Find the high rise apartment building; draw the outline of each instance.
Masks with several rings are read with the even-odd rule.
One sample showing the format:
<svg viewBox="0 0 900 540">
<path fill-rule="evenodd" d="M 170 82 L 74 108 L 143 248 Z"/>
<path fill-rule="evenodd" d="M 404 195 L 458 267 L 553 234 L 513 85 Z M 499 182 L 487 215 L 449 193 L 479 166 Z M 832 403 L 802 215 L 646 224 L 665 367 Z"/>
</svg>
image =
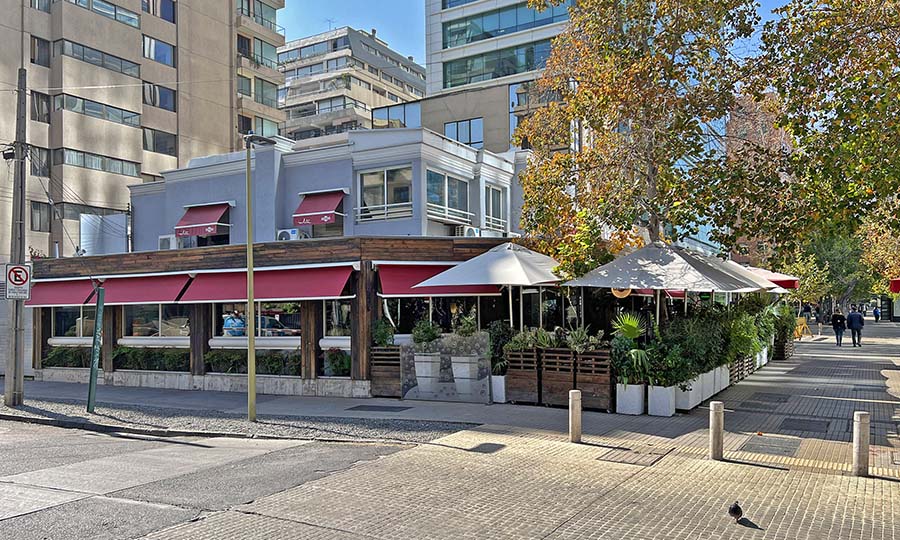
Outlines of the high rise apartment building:
<svg viewBox="0 0 900 540">
<path fill-rule="evenodd" d="M 16 81 L 19 67 L 27 69 L 27 141 L 29 145 L 26 186 L 26 248 L 36 256 L 73 255 L 81 244 L 80 218 L 84 214 L 103 215 L 127 212 L 129 199 L 128 185 L 156 180 L 162 171 L 186 166 L 190 158 L 227 152 L 239 147 L 238 129 L 247 117 L 265 130 L 282 119 L 273 101 L 282 76 L 275 68 L 277 47 L 285 41 L 273 18 L 285 2 L 281 0 L 0 0 L 3 45 L 0 55 L 0 144 L 12 141 L 15 135 Z M 0 261 L 8 258 L 12 167 L 0 167 L 0 236 Z M 251 96 L 260 96 L 251 104 L 239 90 L 242 76 L 254 80 Z M 123 219 L 112 233 L 123 235 L 128 223 Z"/>
<path fill-rule="evenodd" d="M 279 49 L 278 60 L 285 82 L 278 99 L 286 118 L 281 130 L 281 135 L 292 139 L 299 140 L 372 127 L 371 109 L 423 98 L 425 89 L 425 71 L 414 60 L 390 49 L 387 43 L 378 38 L 375 30 L 367 32 L 347 27 L 292 41 Z"/>
<path fill-rule="evenodd" d="M 551 40 L 565 29 L 569 16 L 569 9 L 576 1 L 570 0 L 540 12 L 529 8 L 525 0 L 426 0 L 426 24 L 427 98 L 415 105 L 393 106 L 386 110 L 374 110 L 375 117 L 388 117 L 390 126 L 422 126 L 469 145 L 495 152 L 504 152 L 511 148 L 510 139 L 520 118 L 530 112 L 528 84 L 537 78 L 550 54 Z"/>
</svg>

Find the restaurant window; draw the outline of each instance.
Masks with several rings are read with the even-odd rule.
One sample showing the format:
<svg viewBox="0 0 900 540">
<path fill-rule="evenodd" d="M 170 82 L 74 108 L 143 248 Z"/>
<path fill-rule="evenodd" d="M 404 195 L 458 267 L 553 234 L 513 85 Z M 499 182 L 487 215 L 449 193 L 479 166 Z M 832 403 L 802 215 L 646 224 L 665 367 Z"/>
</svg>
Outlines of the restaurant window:
<svg viewBox="0 0 900 540">
<path fill-rule="evenodd" d="M 541 328 L 541 295 L 539 287 L 522 288 L 521 293 L 522 311 L 523 323 L 526 328 Z"/>
<path fill-rule="evenodd" d="M 57 307 L 53 308 L 53 323 L 52 333 L 53 337 L 72 337 L 81 338 L 93 336 L 96 311 L 96 307 L 92 306 L 73 306 L 69 307 Z"/>
<path fill-rule="evenodd" d="M 559 289 L 541 287 L 541 322 L 544 329 L 552 331 L 556 328 L 564 326 L 563 313 L 563 306 L 564 300 Z"/>
<path fill-rule="evenodd" d="M 396 334 L 402 334 L 406 335 L 411 334 L 413 328 L 418 321 L 429 317 L 429 298 L 385 298 L 382 305 L 384 318 L 393 326 Z"/>
<path fill-rule="evenodd" d="M 145 304 L 143 305 L 133 305 L 123 306 L 125 326 L 124 327 L 123 335 L 127 337 L 157 337 L 160 335 L 159 304 Z"/>
<path fill-rule="evenodd" d="M 300 319 L 300 309 L 298 303 L 275 303 L 255 302 L 255 314 L 256 318 L 255 335 L 261 337 L 299 337 L 301 333 Z M 223 304 L 214 304 L 214 336 L 219 337 L 245 337 L 247 333 L 247 303 L 225 303 Z"/>
<path fill-rule="evenodd" d="M 487 330 L 492 322 L 497 321 L 504 321 L 509 323 L 509 309 L 508 294 L 505 290 L 502 296 L 483 296 L 478 298 L 479 310 L 479 327 L 483 330 Z M 518 295 L 514 295 L 514 301 L 518 302 Z"/>
<path fill-rule="evenodd" d="M 477 297 L 436 297 L 431 299 L 432 304 L 431 317 L 432 322 L 441 327 L 442 331 L 446 333 L 452 332 L 454 327 L 458 322 L 461 317 L 467 316 L 472 313 L 477 313 Z"/>
<path fill-rule="evenodd" d="M 31 201 L 31 231 L 38 232 L 50 232 L 51 210 L 50 204 L 38 201 Z"/>
<path fill-rule="evenodd" d="M 325 336 L 339 337 L 350 336 L 352 331 L 351 316 L 351 300 L 324 300 L 324 320 Z"/>
<path fill-rule="evenodd" d="M 190 335 L 190 321 L 189 319 L 190 307 L 186 305 L 176 304 L 161 305 L 161 314 L 160 335 L 163 337 L 185 337 Z"/>
<path fill-rule="evenodd" d="M 412 167 L 406 168 L 390 169 L 364 173 L 360 174 L 361 192 L 361 208 L 360 217 L 367 220 L 374 219 L 387 219 L 405 217 L 411 217 L 411 207 Z"/>
</svg>

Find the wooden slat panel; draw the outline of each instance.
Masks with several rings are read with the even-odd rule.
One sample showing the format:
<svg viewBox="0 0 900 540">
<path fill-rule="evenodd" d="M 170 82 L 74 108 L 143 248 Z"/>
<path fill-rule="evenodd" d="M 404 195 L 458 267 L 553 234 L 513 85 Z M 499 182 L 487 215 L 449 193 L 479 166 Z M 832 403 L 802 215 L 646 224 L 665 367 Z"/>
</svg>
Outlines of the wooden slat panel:
<svg viewBox="0 0 900 540">
<path fill-rule="evenodd" d="M 399 345 L 389 347 L 371 347 L 370 352 L 371 392 L 373 397 L 401 397 L 401 383 L 400 350 Z"/>
<path fill-rule="evenodd" d="M 205 375 L 205 355 L 209 350 L 209 340 L 212 336 L 212 306 L 207 304 L 196 304 L 190 306 L 189 316 L 190 326 L 190 365 L 191 373 L 195 375 Z"/>
<path fill-rule="evenodd" d="M 539 365 L 539 358 L 537 349 L 527 351 L 511 351 L 507 353 L 508 367 L 506 378 L 506 396 L 509 401 L 516 403 L 531 403 L 536 404 L 540 403 Z"/>
<path fill-rule="evenodd" d="M 609 350 L 601 350 L 578 354 L 576 361 L 575 387 L 582 391 L 582 406 L 586 409 L 591 409 L 608 411 L 612 410 L 613 384 L 611 370 Z"/>
<path fill-rule="evenodd" d="M 568 394 L 575 386 L 575 357 L 574 352 L 568 349 L 543 349 L 541 353 L 541 403 L 547 405 L 568 406 Z"/>
</svg>

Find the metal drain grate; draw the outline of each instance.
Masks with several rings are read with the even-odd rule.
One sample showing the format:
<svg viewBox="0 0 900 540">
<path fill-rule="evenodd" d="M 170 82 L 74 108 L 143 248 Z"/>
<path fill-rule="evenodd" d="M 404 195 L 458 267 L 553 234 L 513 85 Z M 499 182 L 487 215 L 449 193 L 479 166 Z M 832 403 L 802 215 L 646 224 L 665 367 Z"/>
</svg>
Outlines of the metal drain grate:
<svg viewBox="0 0 900 540">
<path fill-rule="evenodd" d="M 744 411 L 758 411 L 769 412 L 777 410 L 779 405 L 770 403 L 763 403 L 750 401 L 741 402 L 738 409 Z"/>
<path fill-rule="evenodd" d="M 815 432 L 820 433 L 826 433 L 829 425 L 829 421 L 823 420 L 815 420 L 799 418 L 787 418 L 782 421 L 779 429 L 783 431 Z"/>
<path fill-rule="evenodd" d="M 345 410 L 352 411 L 379 412 L 400 412 L 411 409 L 413 407 L 391 406 L 363 405 L 358 405 Z"/>
<path fill-rule="evenodd" d="M 802 441 L 798 439 L 779 437 L 752 435 L 740 448 L 741 451 L 763 454 L 790 457 L 794 457 L 799 448 Z"/>
<path fill-rule="evenodd" d="M 653 465 L 674 449 L 670 447 L 668 448 L 650 448 L 628 449 L 611 449 L 597 458 L 597 460 L 648 467 Z"/>
<path fill-rule="evenodd" d="M 750 400 L 759 402 L 776 403 L 784 403 L 789 402 L 790 396 L 781 394 L 764 392 L 757 392 L 751 395 Z"/>
</svg>

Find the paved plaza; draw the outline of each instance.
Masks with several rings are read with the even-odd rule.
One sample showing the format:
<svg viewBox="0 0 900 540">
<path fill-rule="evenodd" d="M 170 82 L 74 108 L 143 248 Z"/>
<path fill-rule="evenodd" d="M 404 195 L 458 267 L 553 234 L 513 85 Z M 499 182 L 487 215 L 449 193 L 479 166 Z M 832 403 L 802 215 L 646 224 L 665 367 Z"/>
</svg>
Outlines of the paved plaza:
<svg viewBox="0 0 900 540">
<path fill-rule="evenodd" d="M 260 415 L 300 415 L 308 422 L 338 418 L 471 422 L 426 442 L 395 444 L 389 441 L 358 443 L 102 434 L 9 422 L 0 424 L 0 538 L 320 538 L 324 539 L 453 538 L 621 538 L 900 539 L 900 324 L 869 322 L 863 348 L 835 347 L 829 334 L 803 341 L 790 361 L 773 363 L 716 397 L 726 403 L 726 462 L 705 460 L 708 410 L 705 405 L 689 415 L 661 418 L 585 413 L 583 445 L 566 443 L 566 412 L 561 409 L 377 400 L 364 402 L 407 408 L 388 412 L 348 410 L 360 401 L 266 396 L 260 404 Z M 154 400 L 153 406 L 222 413 L 241 412 L 243 395 L 102 387 L 98 397 L 107 414 Z M 850 477 L 852 413 L 862 409 L 872 414 L 871 478 Z M 79 397 L 80 385 L 29 384 L 27 397 L 47 400 Z M 745 509 L 745 519 L 738 525 L 726 515 L 727 506 L 737 499 Z"/>
</svg>

